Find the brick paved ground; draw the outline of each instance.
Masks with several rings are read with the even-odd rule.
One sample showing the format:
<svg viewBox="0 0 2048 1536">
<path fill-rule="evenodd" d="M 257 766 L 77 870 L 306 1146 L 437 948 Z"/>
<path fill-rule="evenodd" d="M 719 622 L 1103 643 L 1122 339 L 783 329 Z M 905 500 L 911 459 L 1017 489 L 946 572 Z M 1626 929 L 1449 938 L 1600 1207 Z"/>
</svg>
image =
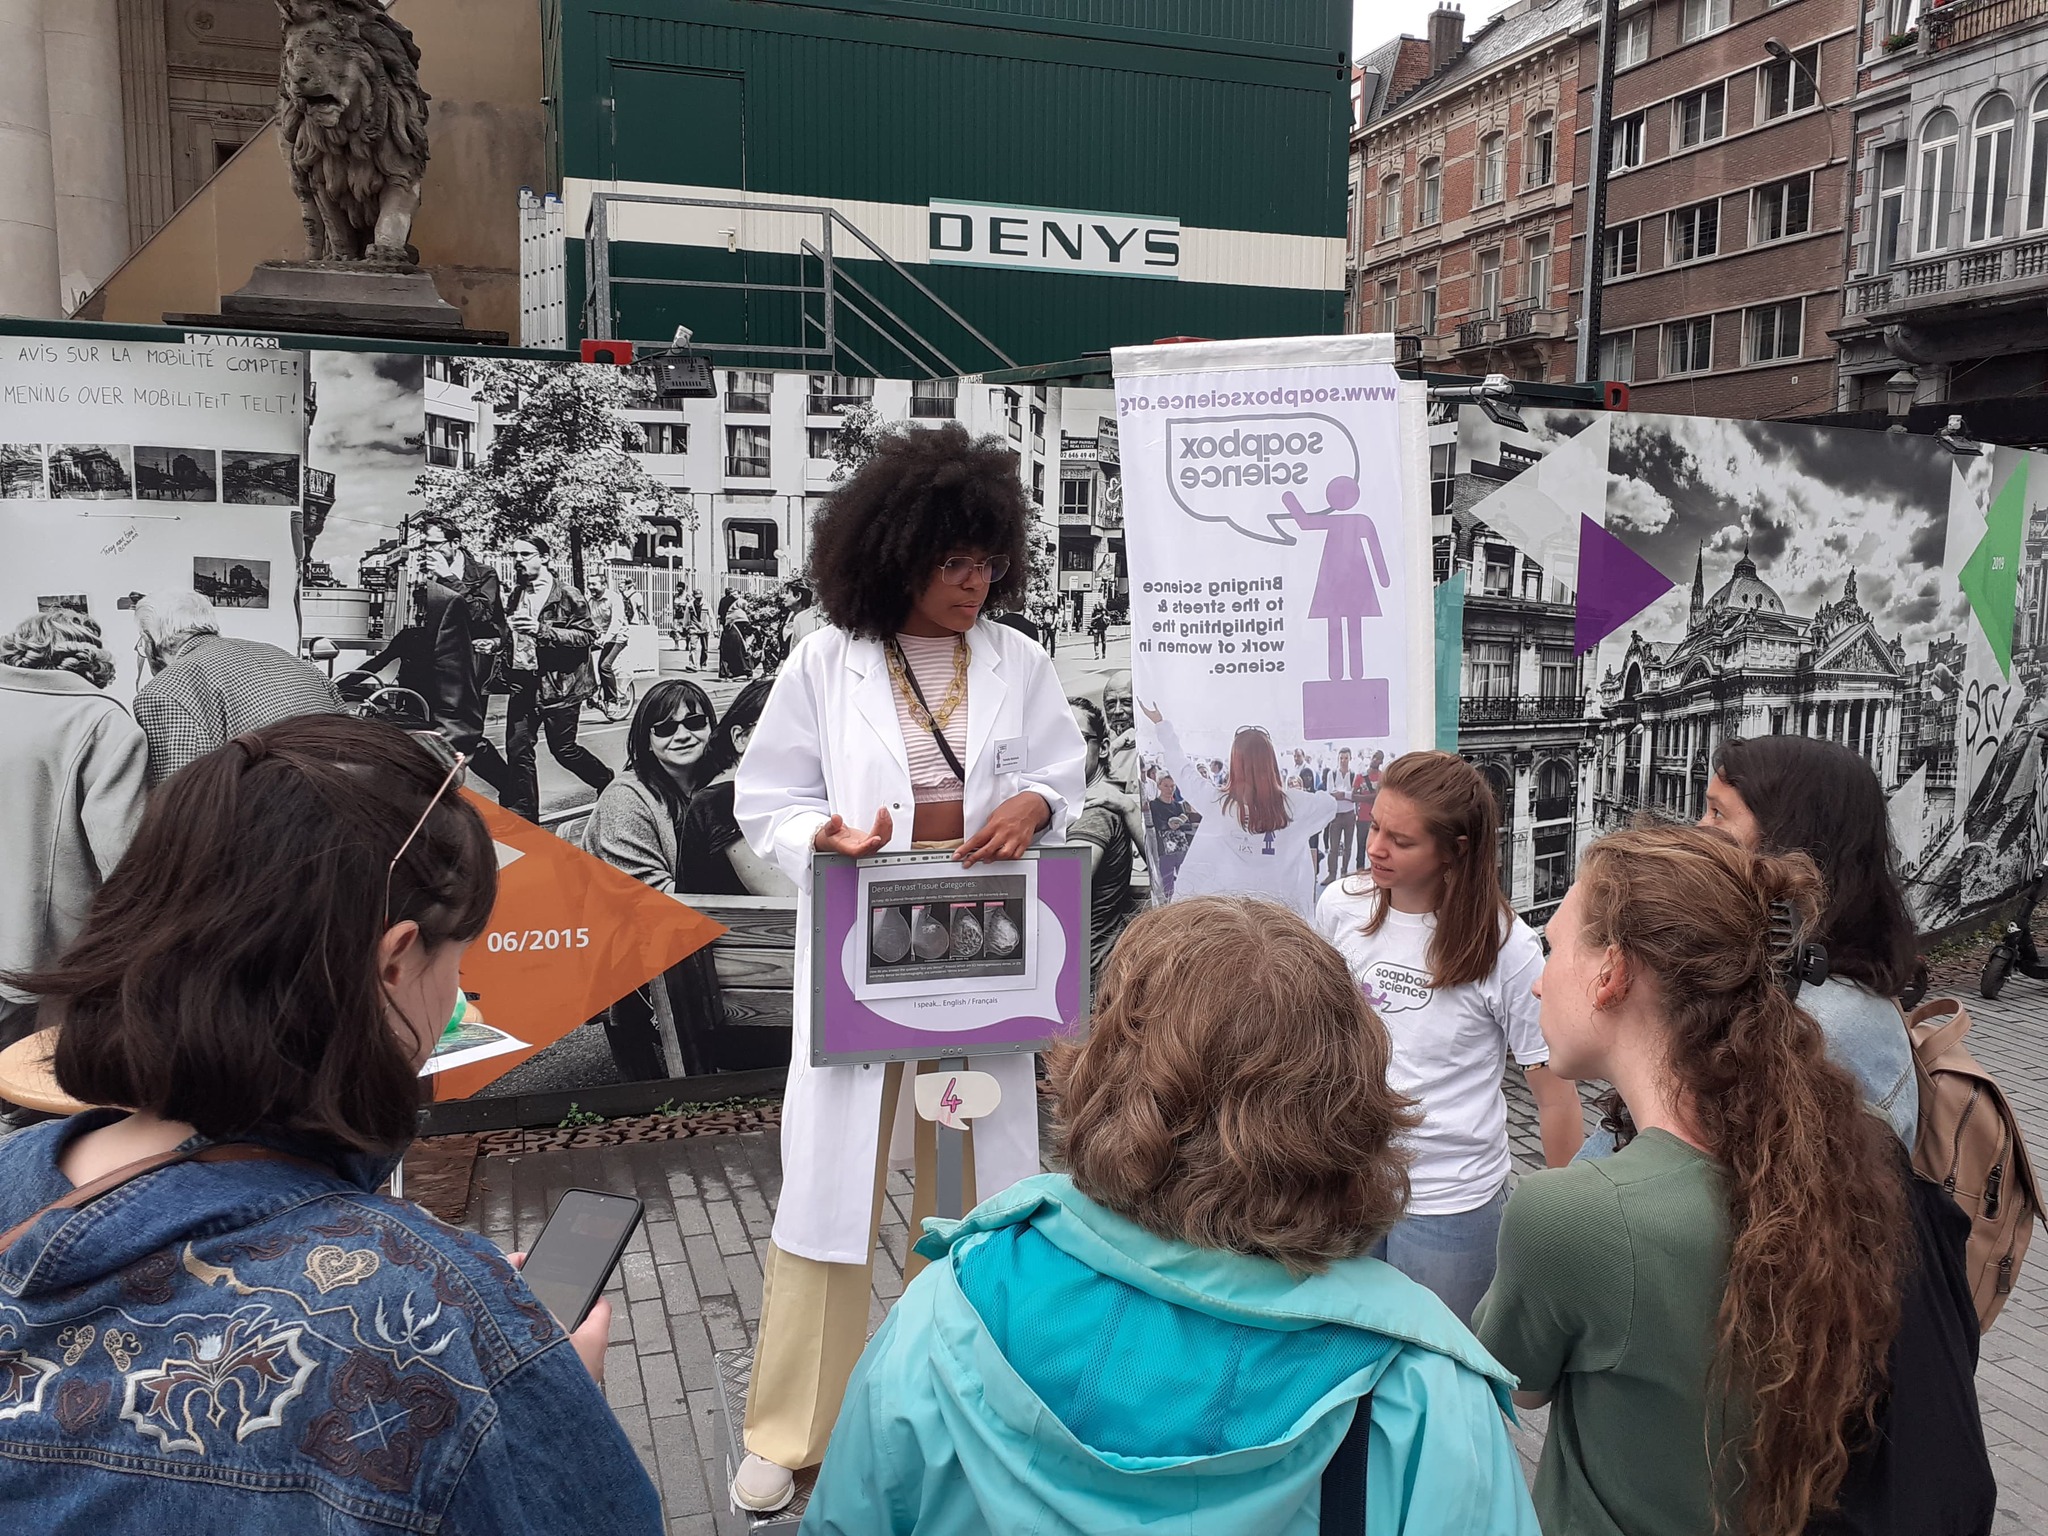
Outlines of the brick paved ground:
<svg viewBox="0 0 2048 1536">
<path fill-rule="evenodd" d="M 616 1312 L 606 1391 L 661 1489 L 674 1536 L 743 1532 L 745 1523 L 725 1509 L 722 1438 L 715 1407 L 713 1353 L 747 1343 L 760 1306 L 760 1261 L 780 1176 L 775 1138 L 755 1134 L 481 1159 L 469 1222 L 509 1248 L 531 1243 L 558 1194 L 573 1186 L 637 1191 L 648 1212 L 610 1292 Z M 2000 1320 L 1984 1342 L 1978 1392 L 2001 1494 L 1996 1536 L 2048 1536 L 2048 1239 L 2042 1240 Z M 2005 1086 L 2048 1175 L 2048 1052 L 2048 984 L 2015 979 L 1997 1004 L 1975 998 L 1973 970 L 1940 980 L 1937 990 L 1967 994 L 1977 1024 L 1970 1043 Z M 901 1289 L 910 1183 L 896 1175 L 877 1262 L 871 1323 L 878 1323 Z M 1511 1135 L 1518 1168 L 1540 1165 L 1532 1104 L 1510 1072 Z M 1527 1461 L 1541 1447 L 1542 1414 L 1516 1436 Z"/>
</svg>

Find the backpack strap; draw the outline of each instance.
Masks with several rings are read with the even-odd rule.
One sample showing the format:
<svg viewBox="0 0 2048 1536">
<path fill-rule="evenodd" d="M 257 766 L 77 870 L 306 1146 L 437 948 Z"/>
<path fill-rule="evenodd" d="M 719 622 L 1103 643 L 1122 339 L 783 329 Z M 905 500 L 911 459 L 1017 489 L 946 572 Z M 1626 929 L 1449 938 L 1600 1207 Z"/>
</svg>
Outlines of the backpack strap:
<svg viewBox="0 0 2048 1536">
<path fill-rule="evenodd" d="M 189 1161 L 210 1163 L 261 1160 L 287 1161 L 311 1168 L 321 1165 L 266 1147 L 250 1144 L 218 1144 L 192 1148 L 175 1149 L 130 1162 L 76 1188 L 0 1234 L 0 1256 L 4 1254 L 48 1213 L 82 1208 L 115 1188 L 161 1168 Z"/>
<path fill-rule="evenodd" d="M 1913 1042 L 1913 1053 L 1920 1061 L 1930 1063 L 1937 1060 L 1969 1033 L 1973 1022 L 1965 1006 L 1955 998 L 1936 998 L 1925 1002 L 1912 1012 L 1907 1021 L 1909 1030 L 1948 1014 L 1954 1015 L 1949 1022 L 1930 1031 L 1924 1038 Z"/>
<path fill-rule="evenodd" d="M 1354 1415 L 1347 1432 L 1322 1473 L 1319 1524 L 1320 1536 L 1366 1536 L 1367 1455 L 1373 1400 L 1370 1391 L 1356 1400 Z"/>
</svg>

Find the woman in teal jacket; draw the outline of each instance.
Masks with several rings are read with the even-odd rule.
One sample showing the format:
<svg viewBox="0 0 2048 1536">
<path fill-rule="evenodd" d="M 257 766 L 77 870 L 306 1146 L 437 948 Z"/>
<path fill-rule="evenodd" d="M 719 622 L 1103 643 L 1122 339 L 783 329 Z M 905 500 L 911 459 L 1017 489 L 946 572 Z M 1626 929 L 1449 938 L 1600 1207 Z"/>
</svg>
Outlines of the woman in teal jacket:
<svg viewBox="0 0 2048 1536">
<path fill-rule="evenodd" d="M 1384 1080 L 1390 1043 L 1336 951 L 1279 905 L 1214 897 L 1185 900 L 1136 919 L 1110 955 L 1087 1044 L 1053 1053 L 1064 1173 L 1029 1178 L 957 1222 L 930 1222 L 918 1248 L 935 1261 L 908 1290 L 863 1354 L 802 1525 L 806 1536 L 1104 1533 L 1142 1528 L 1194 1536 L 1310 1536 L 1320 1530 L 1415 1536 L 1537 1536 L 1537 1524 L 1504 1419 L 1512 1380 L 1432 1293 L 1365 1254 L 1403 1210 L 1406 1166 L 1396 1140 L 1415 1117 Z M 1324 1474 L 1364 1407 L 1364 1498 L 1324 1511 Z"/>
</svg>

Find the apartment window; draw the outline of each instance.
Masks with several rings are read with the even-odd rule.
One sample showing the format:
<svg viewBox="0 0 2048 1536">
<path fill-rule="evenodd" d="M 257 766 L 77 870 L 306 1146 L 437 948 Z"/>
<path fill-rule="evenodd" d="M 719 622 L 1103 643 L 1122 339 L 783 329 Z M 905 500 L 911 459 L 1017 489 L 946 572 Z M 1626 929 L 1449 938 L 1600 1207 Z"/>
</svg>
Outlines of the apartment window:
<svg viewBox="0 0 2048 1536">
<path fill-rule="evenodd" d="M 835 414 L 853 405 L 873 402 L 874 381 L 873 377 L 853 377 L 834 374 L 810 374 L 808 378 L 807 409 L 810 414 Z"/>
<path fill-rule="evenodd" d="M 1499 200 L 1503 196 L 1505 163 L 1505 135 L 1497 132 L 1485 136 L 1480 143 L 1480 175 L 1475 207 Z"/>
<path fill-rule="evenodd" d="M 2001 93 L 1987 98 L 1979 107 L 1973 120 L 1969 217 L 1969 238 L 1972 242 L 2001 238 L 2007 233 L 2015 114 L 2011 99 Z"/>
<path fill-rule="evenodd" d="M 682 454 L 688 451 L 688 423 L 676 421 L 640 422 L 646 445 L 645 451 L 654 454 Z"/>
<path fill-rule="evenodd" d="M 1501 306 L 1501 251 L 1498 248 L 1480 253 L 1478 261 L 1478 291 L 1479 313 L 1483 319 L 1497 319 Z"/>
<path fill-rule="evenodd" d="M 1466 674 L 1461 691 L 1465 697 L 1504 698 L 1513 696 L 1517 646 L 1510 642 L 1490 641 L 1473 641 L 1467 643 L 1465 655 Z M 1501 573 L 1499 593 L 1506 593 L 1507 572 L 1511 570 L 1512 555 L 1503 549 L 1497 552 L 1506 558 L 1502 564 L 1495 564 L 1496 547 L 1488 546 L 1485 567 L 1489 584 L 1496 569 Z M 1484 589 L 1491 592 L 1496 589 L 1490 584 Z"/>
<path fill-rule="evenodd" d="M 914 418 L 952 418 L 957 414 L 958 378 L 916 380 L 912 386 L 910 414 Z"/>
<path fill-rule="evenodd" d="M 779 574 L 777 556 L 779 529 L 772 520 L 732 519 L 724 525 L 728 574 L 775 576 Z"/>
<path fill-rule="evenodd" d="M 1676 211 L 1671 216 L 1671 261 L 1675 263 L 1690 262 L 1718 254 L 1718 226 L 1719 202 L 1715 200 Z"/>
<path fill-rule="evenodd" d="M 1878 196 L 1876 238 L 1873 271 L 1880 274 L 1892 271 L 1899 259 L 1905 204 L 1907 149 L 1903 143 L 1880 147 L 1876 160 L 1876 179 Z"/>
<path fill-rule="evenodd" d="M 727 427 L 727 478 L 768 478 L 770 473 L 770 433 L 768 427 L 735 425 Z"/>
<path fill-rule="evenodd" d="M 1420 330 L 1424 336 L 1435 335 L 1439 320 L 1438 268 L 1421 269 L 1418 275 L 1420 294 Z"/>
<path fill-rule="evenodd" d="M 753 413 L 765 413 L 769 411 L 774 377 L 772 372 L 729 370 L 725 408 L 730 412 Z"/>
<path fill-rule="evenodd" d="M 1093 516 L 1093 497 L 1094 479 L 1090 478 L 1063 479 L 1061 483 L 1061 503 L 1060 510 L 1062 521 L 1079 523 L 1090 522 Z"/>
<path fill-rule="evenodd" d="M 1647 7 L 1633 14 L 1622 18 L 1616 39 L 1616 70 L 1625 69 L 1645 62 L 1649 56 L 1651 36 L 1651 9 Z"/>
<path fill-rule="evenodd" d="M 1545 699 L 1576 699 L 1580 692 L 1580 663 L 1573 649 L 1569 647 L 1544 647 L 1539 650 L 1540 678 L 1540 694 Z"/>
<path fill-rule="evenodd" d="M 1036 460 L 1032 465 L 1031 496 L 1035 505 L 1042 507 L 1044 503 L 1045 467 L 1043 460 Z"/>
<path fill-rule="evenodd" d="M 1007 434 L 1013 441 L 1022 441 L 1022 422 L 1021 418 L 1022 398 L 1015 390 L 1005 389 L 1001 391 L 1001 403 Z"/>
<path fill-rule="evenodd" d="M 1915 234 L 1915 252 L 1926 254 L 1946 250 L 1952 243 L 1959 125 L 1954 113 L 1942 108 L 1929 117 L 1921 130 L 1918 200 Z"/>
<path fill-rule="evenodd" d="M 1644 157 L 1644 137 L 1645 115 L 1641 111 L 1613 121 L 1610 128 L 1609 172 L 1623 171 L 1642 165 Z"/>
<path fill-rule="evenodd" d="M 1920 0 L 1890 0 L 1888 7 L 1888 23 L 1891 36 L 1902 34 L 1916 26 L 1919 17 Z"/>
<path fill-rule="evenodd" d="M 1574 827 L 1566 825 L 1533 832 L 1533 869 L 1532 902 L 1540 905 L 1562 900 L 1570 888 L 1573 865 Z"/>
<path fill-rule="evenodd" d="M 1730 0 L 1683 0 L 1680 23 L 1680 42 L 1689 42 L 1710 32 L 1728 26 L 1730 19 Z"/>
<path fill-rule="evenodd" d="M 807 453 L 810 460 L 832 460 L 836 454 L 839 436 L 839 428 L 807 427 Z"/>
<path fill-rule="evenodd" d="M 472 449 L 472 425 L 469 421 L 428 413 L 425 418 L 426 457 L 428 463 L 435 466 L 466 469 L 473 466 Z"/>
<path fill-rule="evenodd" d="M 1634 381 L 1634 333 L 1630 331 L 1601 337 L 1599 353 L 1599 375 L 1602 380 L 1629 383 Z"/>
<path fill-rule="evenodd" d="M 1437 224 L 1440 218 L 1442 167 L 1440 159 L 1432 157 L 1423 161 L 1421 166 L 1417 218 L 1417 227 Z"/>
<path fill-rule="evenodd" d="M 2026 228 L 2037 231 L 2048 223 L 2048 83 L 2044 83 L 2034 92 L 2029 111 Z"/>
<path fill-rule="evenodd" d="M 1720 138 L 1725 129 L 1725 83 L 1718 83 L 1678 99 L 1674 104 L 1674 139 L 1677 148 L 1683 149 Z"/>
<path fill-rule="evenodd" d="M 1639 225 L 1631 223 L 1607 228 L 1604 237 L 1604 276 L 1611 279 L 1634 274 L 1639 268 Z"/>
<path fill-rule="evenodd" d="M 1794 299 L 1749 310 L 1747 314 L 1748 361 L 1765 362 L 1799 357 L 1801 351 L 1803 300 Z"/>
<path fill-rule="evenodd" d="M 1810 226 L 1811 202 L 1811 175 L 1802 175 L 1757 189 L 1754 194 L 1752 242 L 1759 244 L 1805 233 Z"/>
<path fill-rule="evenodd" d="M 1552 184 L 1555 179 L 1555 138 L 1554 117 L 1550 112 L 1536 114 L 1530 121 L 1528 131 L 1528 151 L 1525 169 L 1526 185 L 1533 188 Z"/>
<path fill-rule="evenodd" d="M 1552 247 L 1550 236 L 1531 236 L 1525 242 L 1525 254 L 1527 266 L 1527 281 L 1525 297 L 1540 308 L 1548 305 L 1552 283 Z"/>
<path fill-rule="evenodd" d="M 467 387 L 470 382 L 470 367 L 464 359 L 439 355 L 430 355 L 425 362 L 425 377 L 459 387 Z"/>
<path fill-rule="evenodd" d="M 1673 375 L 1708 371 L 1712 365 L 1712 317 L 1701 317 L 1665 326 L 1665 373 Z"/>
<path fill-rule="evenodd" d="M 1397 174 L 1383 178 L 1380 189 L 1378 239 L 1383 241 L 1397 237 L 1401 231 L 1401 179 Z"/>
<path fill-rule="evenodd" d="M 1794 51 L 1788 60 L 1775 60 L 1760 67 L 1760 118 L 1770 120 L 1815 106 L 1817 98 L 1815 86 L 1819 62 L 1819 44 Z"/>
<path fill-rule="evenodd" d="M 1029 413 L 1029 422 L 1033 449 L 1038 452 L 1044 452 L 1044 433 L 1046 418 L 1046 411 L 1042 406 L 1032 406 Z"/>
<path fill-rule="evenodd" d="M 1398 330 L 1398 306 L 1399 284 L 1398 279 L 1388 279 L 1380 282 L 1378 288 L 1377 330 L 1390 333 Z"/>
</svg>

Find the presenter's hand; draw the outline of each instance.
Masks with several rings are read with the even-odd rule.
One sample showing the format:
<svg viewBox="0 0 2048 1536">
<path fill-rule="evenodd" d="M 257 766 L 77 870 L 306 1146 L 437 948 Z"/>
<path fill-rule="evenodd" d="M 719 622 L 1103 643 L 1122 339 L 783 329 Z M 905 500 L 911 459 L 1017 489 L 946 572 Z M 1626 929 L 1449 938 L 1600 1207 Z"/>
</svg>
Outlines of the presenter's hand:
<svg viewBox="0 0 2048 1536">
<path fill-rule="evenodd" d="M 1138 701 L 1139 707 L 1144 715 L 1156 725 L 1162 722 L 1163 714 L 1151 705 Z"/>
<path fill-rule="evenodd" d="M 1032 837 L 1051 820 L 1051 810 L 1045 799 L 1035 791 L 1024 791 L 1006 800 L 993 811 L 980 830 L 962 844 L 957 859 L 965 867 L 978 863 L 1019 858 L 1029 848 Z"/>
<path fill-rule="evenodd" d="M 893 833 L 893 822 L 888 810 L 882 807 L 878 812 L 872 831 L 865 833 L 847 825 L 841 816 L 835 814 L 816 833 L 813 845 L 817 851 L 859 857 L 881 851 Z"/>
<path fill-rule="evenodd" d="M 604 1380 L 604 1371 L 612 1309 L 608 1298 L 600 1296 L 581 1325 L 569 1335 L 572 1345 L 594 1380 L 601 1385 Z M 527 1255 L 522 1251 L 509 1253 L 506 1257 L 515 1269 L 522 1268 Z"/>
</svg>

